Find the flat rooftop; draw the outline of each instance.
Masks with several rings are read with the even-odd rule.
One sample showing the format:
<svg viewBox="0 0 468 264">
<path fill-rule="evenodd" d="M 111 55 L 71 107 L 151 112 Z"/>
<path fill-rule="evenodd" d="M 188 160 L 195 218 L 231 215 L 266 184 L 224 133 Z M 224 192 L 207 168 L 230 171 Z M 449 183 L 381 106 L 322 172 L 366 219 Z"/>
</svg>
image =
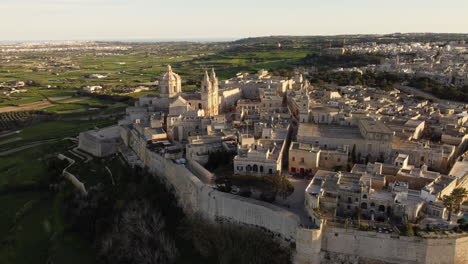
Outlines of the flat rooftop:
<svg viewBox="0 0 468 264">
<path fill-rule="evenodd" d="M 312 137 L 335 138 L 359 139 L 363 139 L 359 130 L 357 127 L 349 126 L 324 125 L 322 125 L 308 123 L 300 123 L 298 131 L 298 137 Z"/>
<path fill-rule="evenodd" d="M 84 132 L 90 135 L 99 139 L 107 139 L 120 137 L 119 128 L 117 125 L 113 125 L 115 126 L 112 126 L 96 130 L 92 130 Z"/>
<path fill-rule="evenodd" d="M 378 133 L 391 134 L 393 133 L 383 122 L 370 120 L 365 119 L 361 119 L 360 122 L 361 125 L 367 132 L 372 133 Z"/>
</svg>

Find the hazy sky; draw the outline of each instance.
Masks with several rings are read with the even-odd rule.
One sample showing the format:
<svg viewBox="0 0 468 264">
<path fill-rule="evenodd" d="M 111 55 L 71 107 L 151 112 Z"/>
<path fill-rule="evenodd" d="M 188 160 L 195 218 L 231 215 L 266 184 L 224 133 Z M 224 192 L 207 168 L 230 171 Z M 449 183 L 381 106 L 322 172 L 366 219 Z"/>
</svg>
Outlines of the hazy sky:
<svg viewBox="0 0 468 264">
<path fill-rule="evenodd" d="M 82 0 L 0 0 L 0 40 L 69 40 L 92 39 L 175 39 L 238 38 L 254 36 L 281 35 L 320 35 L 370 33 L 416 32 L 447 32 L 468 33 L 468 0 L 353 0 L 237 0 L 233 1 L 221 0 Z"/>
</svg>

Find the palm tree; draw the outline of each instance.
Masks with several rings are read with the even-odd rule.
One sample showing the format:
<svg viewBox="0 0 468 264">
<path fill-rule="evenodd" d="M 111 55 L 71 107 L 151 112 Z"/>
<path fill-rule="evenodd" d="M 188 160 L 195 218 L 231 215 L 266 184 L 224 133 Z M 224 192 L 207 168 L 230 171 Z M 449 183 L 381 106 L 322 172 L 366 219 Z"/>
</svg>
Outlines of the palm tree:
<svg viewBox="0 0 468 264">
<path fill-rule="evenodd" d="M 456 188 L 452 191 L 451 196 L 453 197 L 454 201 L 454 206 L 455 204 L 454 210 L 457 214 L 460 210 L 461 204 L 462 204 L 464 200 L 468 197 L 468 191 L 464 188 L 458 187 L 460 188 Z"/>
<path fill-rule="evenodd" d="M 453 212 L 456 206 L 455 203 L 455 198 L 451 195 L 444 195 L 442 201 L 443 199 L 443 204 L 445 208 L 446 208 L 448 212 L 448 216 L 447 221 L 450 221 L 451 219 L 452 212 Z"/>
</svg>

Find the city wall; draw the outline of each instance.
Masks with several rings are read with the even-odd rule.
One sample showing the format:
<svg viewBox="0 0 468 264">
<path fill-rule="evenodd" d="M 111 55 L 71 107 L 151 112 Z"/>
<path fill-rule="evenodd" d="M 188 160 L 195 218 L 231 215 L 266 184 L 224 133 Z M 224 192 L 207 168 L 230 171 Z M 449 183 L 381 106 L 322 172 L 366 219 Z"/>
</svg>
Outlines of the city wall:
<svg viewBox="0 0 468 264">
<path fill-rule="evenodd" d="M 299 217 L 288 211 L 268 203 L 255 200 L 215 190 L 210 186 L 205 184 L 198 178 L 184 165 L 175 163 L 151 151 L 146 148 L 146 142 L 140 138 L 136 131 L 130 131 L 129 145 L 149 169 L 153 173 L 161 177 L 174 189 L 180 205 L 187 213 L 196 213 L 213 220 L 220 219 L 224 219 L 236 222 L 264 228 L 273 233 L 281 235 L 285 240 L 295 240 L 296 232 L 300 222 Z"/>
<path fill-rule="evenodd" d="M 418 263 L 437 264 L 468 264 L 468 237 L 456 238 L 425 239 L 418 237 L 407 237 L 329 227 L 323 222 L 318 229 L 306 229 L 301 227 L 299 218 L 290 212 L 274 205 L 267 203 L 218 191 L 205 184 L 198 178 L 184 165 L 175 163 L 147 149 L 146 144 L 135 130 L 128 130 L 121 134 L 129 138 L 124 139 L 149 169 L 153 173 L 163 179 L 169 187 L 174 189 L 179 204 L 187 214 L 198 214 L 211 220 L 224 219 L 235 222 L 259 227 L 279 235 L 287 241 L 295 242 L 296 250 L 293 260 L 295 264 L 362 263 L 403 263 L 414 264 Z"/>
<path fill-rule="evenodd" d="M 452 238 L 436 238 L 426 239 L 419 237 L 408 237 L 372 232 L 367 232 L 355 230 L 347 230 L 342 228 L 324 227 L 321 246 L 322 254 L 322 263 L 402 263 L 415 264 L 419 263 L 436 264 L 464 264 L 468 263 L 468 256 L 465 255 L 468 251 L 468 237 Z"/>
</svg>

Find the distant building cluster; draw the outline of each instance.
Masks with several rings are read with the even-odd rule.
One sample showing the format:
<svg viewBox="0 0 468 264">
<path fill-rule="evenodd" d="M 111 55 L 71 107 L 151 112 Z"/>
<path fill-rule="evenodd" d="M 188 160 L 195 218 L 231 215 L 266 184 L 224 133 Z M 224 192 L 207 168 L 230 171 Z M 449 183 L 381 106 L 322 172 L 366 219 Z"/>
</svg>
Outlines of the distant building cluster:
<svg viewBox="0 0 468 264">
<path fill-rule="evenodd" d="M 332 48 L 324 51 L 325 54 L 336 54 L 340 53 L 342 54 L 346 51 L 355 54 L 378 54 L 388 56 L 378 65 L 370 65 L 362 67 L 344 68 L 337 69 L 334 71 L 347 71 L 364 73 L 368 71 L 373 72 L 385 72 L 401 74 L 411 77 L 426 77 L 440 84 L 462 87 L 468 84 L 468 72 L 467 68 L 468 58 L 468 44 L 463 41 L 458 42 L 440 43 L 400 43 L 382 44 L 370 43 L 358 44 L 341 48 Z"/>
</svg>

